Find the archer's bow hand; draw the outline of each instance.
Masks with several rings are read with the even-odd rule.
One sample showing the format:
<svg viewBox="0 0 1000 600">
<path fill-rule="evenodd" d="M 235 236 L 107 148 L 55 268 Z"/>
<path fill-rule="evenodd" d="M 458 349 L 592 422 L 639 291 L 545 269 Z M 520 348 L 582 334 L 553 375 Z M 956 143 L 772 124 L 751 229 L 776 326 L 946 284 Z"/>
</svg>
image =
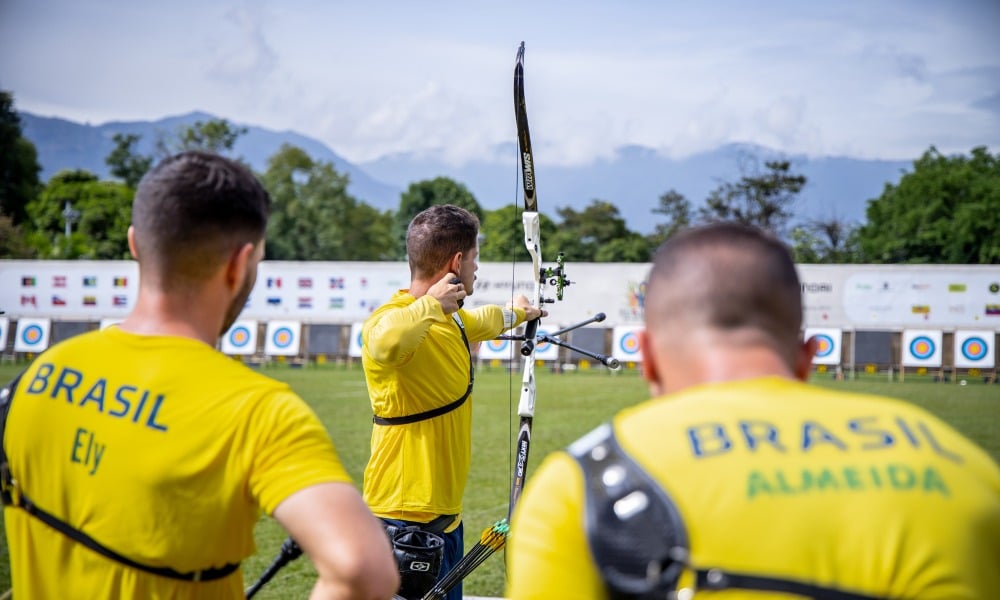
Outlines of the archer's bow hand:
<svg viewBox="0 0 1000 600">
<path fill-rule="evenodd" d="M 531 321 L 548 315 L 546 310 L 533 306 L 528 298 L 523 295 L 519 295 L 514 298 L 513 302 L 508 304 L 508 308 L 514 307 L 523 309 L 526 313 L 525 321 Z"/>
</svg>

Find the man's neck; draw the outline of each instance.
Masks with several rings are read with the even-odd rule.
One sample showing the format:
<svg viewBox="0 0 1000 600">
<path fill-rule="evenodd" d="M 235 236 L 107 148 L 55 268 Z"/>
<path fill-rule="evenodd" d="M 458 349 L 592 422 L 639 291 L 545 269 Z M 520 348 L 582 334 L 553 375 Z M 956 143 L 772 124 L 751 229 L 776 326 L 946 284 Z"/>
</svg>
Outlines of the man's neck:
<svg viewBox="0 0 1000 600">
<path fill-rule="evenodd" d="M 145 335 L 159 335 L 183 337 L 198 340 L 214 347 L 218 339 L 224 316 L 209 307 L 216 304 L 206 298 L 201 298 L 190 295 L 168 294 L 148 288 L 140 288 L 135 308 L 119 326 L 124 331 Z"/>
</svg>

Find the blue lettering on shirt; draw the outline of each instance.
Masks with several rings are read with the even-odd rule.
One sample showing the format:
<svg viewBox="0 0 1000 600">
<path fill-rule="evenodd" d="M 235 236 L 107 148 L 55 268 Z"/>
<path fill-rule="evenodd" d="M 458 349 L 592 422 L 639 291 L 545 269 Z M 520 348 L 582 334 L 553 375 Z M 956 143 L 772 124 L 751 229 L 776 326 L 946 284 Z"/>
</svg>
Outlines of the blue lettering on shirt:
<svg viewBox="0 0 1000 600">
<path fill-rule="evenodd" d="M 167 396 L 148 390 L 143 390 L 134 385 L 125 384 L 116 386 L 110 384 L 105 378 L 89 379 L 83 372 L 67 367 L 58 368 L 51 363 L 42 363 L 35 371 L 34 375 L 23 390 L 24 394 L 43 395 L 47 393 L 50 398 L 63 400 L 69 404 L 73 404 L 84 410 L 93 410 L 114 418 L 127 419 L 134 423 L 159 431 L 165 432 L 169 429 L 160 416 Z"/>
</svg>

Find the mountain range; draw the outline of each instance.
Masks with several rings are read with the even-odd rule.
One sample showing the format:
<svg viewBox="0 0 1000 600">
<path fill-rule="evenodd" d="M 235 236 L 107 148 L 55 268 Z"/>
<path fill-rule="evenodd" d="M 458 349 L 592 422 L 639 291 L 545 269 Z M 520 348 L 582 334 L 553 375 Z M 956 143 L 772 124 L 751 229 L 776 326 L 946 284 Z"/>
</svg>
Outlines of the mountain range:
<svg viewBox="0 0 1000 600">
<path fill-rule="evenodd" d="M 863 223 L 868 200 L 879 197 L 887 183 L 897 183 L 904 172 L 912 169 L 912 161 L 876 160 L 846 157 L 812 157 L 788 154 L 753 144 L 728 144 L 713 150 L 677 159 L 669 158 L 649 147 L 621 146 L 610 159 L 600 159 L 583 166 L 546 166 L 544 157 L 535 152 L 539 206 L 552 217 L 559 206 L 581 210 L 595 198 L 615 204 L 631 230 L 650 233 L 657 220 L 651 212 L 658 204 L 658 197 L 673 188 L 698 207 L 721 182 L 736 182 L 744 172 L 740 169 L 747 161 L 779 159 L 791 161 L 793 171 L 808 179 L 794 206 L 794 222 L 833 218 Z M 400 194 L 412 183 L 445 175 L 467 186 L 484 209 L 495 209 L 515 201 L 516 172 L 516 143 L 501 144 L 489 155 L 511 157 L 506 161 L 487 162 L 475 161 L 455 166 L 434 155 L 398 153 L 367 162 L 352 163 L 315 138 L 292 131 L 276 131 L 248 124 L 232 123 L 248 130 L 235 141 L 234 153 L 260 172 L 265 171 L 268 159 L 285 143 L 300 147 L 315 160 L 331 163 L 338 172 L 349 175 L 349 191 L 354 197 L 382 210 L 398 208 Z M 94 125 L 20 112 L 23 135 L 36 145 L 43 182 L 62 169 L 87 169 L 102 178 L 111 178 L 104 158 L 114 149 L 113 136 L 118 133 L 139 135 L 136 152 L 153 155 L 156 139 L 198 122 L 221 118 L 200 111 L 151 121 L 117 121 Z"/>
</svg>

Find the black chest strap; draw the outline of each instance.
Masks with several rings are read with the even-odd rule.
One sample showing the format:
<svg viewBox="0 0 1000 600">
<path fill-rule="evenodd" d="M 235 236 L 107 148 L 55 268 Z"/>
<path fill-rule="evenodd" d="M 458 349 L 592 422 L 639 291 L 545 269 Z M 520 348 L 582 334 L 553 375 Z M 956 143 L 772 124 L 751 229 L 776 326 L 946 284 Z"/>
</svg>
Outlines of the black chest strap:
<svg viewBox="0 0 1000 600">
<path fill-rule="evenodd" d="M 473 390 L 475 373 L 470 344 L 461 319 L 456 311 L 453 315 L 454 320 L 457 324 L 469 356 L 469 383 L 465 392 L 460 398 L 440 407 L 409 415 L 397 417 L 382 417 L 375 415 L 372 420 L 376 424 L 385 426 L 402 425 L 423 421 L 449 413 L 463 405 L 470 396 Z"/>
<path fill-rule="evenodd" d="M 15 390 L 23 372 L 0 391 L 0 498 L 5 506 L 19 508 L 59 532 L 99 554 L 123 565 L 151 574 L 178 580 L 197 582 L 217 580 L 230 575 L 240 567 L 239 563 L 226 564 L 222 567 L 189 572 L 180 572 L 168 567 L 154 567 L 137 562 L 122 555 L 107 547 L 85 533 L 39 507 L 22 491 L 11 471 L 5 448 L 5 430 Z"/>
<path fill-rule="evenodd" d="M 675 597 L 680 576 L 684 571 L 693 572 L 697 589 L 713 590 L 740 589 L 787 593 L 820 600 L 880 600 L 876 597 L 789 579 L 734 572 L 713 568 L 696 568 L 689 565 L 689 542 L 683 518 L 668 494 L 618 443 L 611 426 L 605 423 L 567 448 L 583 471 L 585 483 L 585 525 L 589 547 L 612 600 L 661 600 Z"/>
</svg>

